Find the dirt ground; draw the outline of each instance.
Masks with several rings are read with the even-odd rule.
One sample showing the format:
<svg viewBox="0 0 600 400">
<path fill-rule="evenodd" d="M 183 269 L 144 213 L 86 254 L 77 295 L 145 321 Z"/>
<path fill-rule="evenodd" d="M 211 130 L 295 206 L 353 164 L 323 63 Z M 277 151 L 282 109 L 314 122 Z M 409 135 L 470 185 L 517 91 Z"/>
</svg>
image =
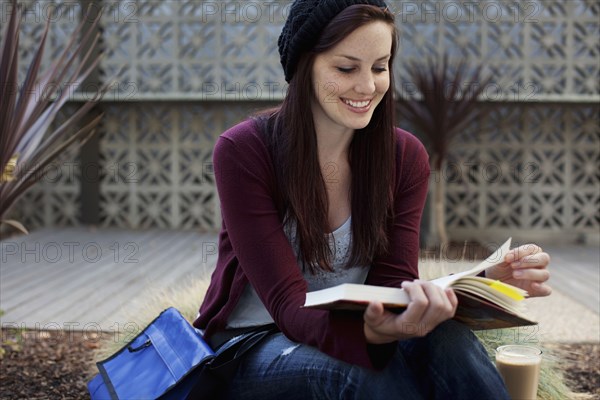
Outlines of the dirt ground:
<svg viewBox="0 0 600 400">
<path fill-rule="evenodd" d="M 100 337 L 95 333 L 70 332 L 58 331 L 28 331 L 2 330 L 2 347 L 0 363 L 0 399 L 83 399 L 88 398 L 86 383 L 94 373 L 93 356 L 93 350 L 100 345 Z"/>
<path fill-rule="evenodd" d="M 3 330 L 0 365 L 0 399 L 88 399 L 86 383 L 96 371 L 93 365 L 93 352 L 100 344 L 100 338 L 97 333 L 91 333 L 55 331 L 25 331 Z M 563 366 L 568 385 L 576 392 L 591 394 L 590 398 L 600 398 L 600 344 L 581 343 L 579 344 L 550 344 L 561 356 L 564 361 Z"/>
</svg>

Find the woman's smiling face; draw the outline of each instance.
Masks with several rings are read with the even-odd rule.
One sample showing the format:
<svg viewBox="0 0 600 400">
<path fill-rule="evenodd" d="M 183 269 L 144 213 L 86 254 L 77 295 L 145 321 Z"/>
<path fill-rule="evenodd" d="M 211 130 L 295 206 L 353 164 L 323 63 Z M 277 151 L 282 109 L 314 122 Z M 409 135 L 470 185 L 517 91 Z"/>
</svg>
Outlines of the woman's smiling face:
<svg viewBox="0 0 600 400">
<path fill-rule="evenodd" d="M 377 21 L 360 27 L 355 30 L 347 37 L 331 49 L 316 56 L 312 68 L 312 80 L 315 97 L 312 103 L 312 111 L 316 126 L 320 128 L 352 131 L 366 127 L 370 121 L 375 109 L 389 88 L 390 82 L 389 62 L 392 45 L 392 27 L 384 22 Z"/>
</svg>

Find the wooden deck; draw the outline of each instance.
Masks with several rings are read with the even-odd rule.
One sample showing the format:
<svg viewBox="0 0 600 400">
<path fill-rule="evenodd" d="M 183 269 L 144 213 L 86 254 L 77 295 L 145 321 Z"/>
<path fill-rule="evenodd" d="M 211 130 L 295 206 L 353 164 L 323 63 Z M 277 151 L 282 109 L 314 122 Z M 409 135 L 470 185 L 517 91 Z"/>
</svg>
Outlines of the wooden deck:
<svg viewBox="0 0 600 400">
<path fill-rule="evenodd" d="M 0 308 L 5 313 L 0 319 L 2 326 L 44 329 L 101 329 L 113 332 L 117 326 L 123 327 L 135 310 L 131 300 L 142 301 L 164 289 L 173 288 L 192 278 L 205 277 L 213 270 L 217 256 L 217 236 L 192 232 L 159 230 L 137 231 L 78 228 L 38 230 L 26 236 L 19 236 L 0 241 Z M 553 259 L 551 266 L 552 276 L 550 285 L 600 315 L 600 253 L 596 247 L 563 246 L 547 248 Z"/>
<path fill-rule="evenodd" d="M 568 296 L 597 314 L 600 314 L 600 249 L 595 246 L 565 245 L 543 246 L 545 251 L 549 253 L 551 257 L 551 262 L 550 266 L 551 276 L 549 283 L 552 287 Z"/>
<path fill-rule="evenodd" d="M 1 318 L 2 326 L 12 326 L 47 329 L 64 328 L 69 325 L 76 329 L 94 329 L 113 330 L 127 322 L 127 316 L 135 312 L 128 306 L 132 299 L 143 301 L 144 297 L 156 294 L 158 290 L 173 287 L 195 276 L 203 276 L 214 268 L 217 255 L 217 236 L 190 232 L 157 230 L 141 231 L 111 230 L 91 230 L 87 228 L 69 228 L 36 231 L 27 236 L 18 236 L 0 242 L 0 309 L 5 312 Z"/>
</svg>

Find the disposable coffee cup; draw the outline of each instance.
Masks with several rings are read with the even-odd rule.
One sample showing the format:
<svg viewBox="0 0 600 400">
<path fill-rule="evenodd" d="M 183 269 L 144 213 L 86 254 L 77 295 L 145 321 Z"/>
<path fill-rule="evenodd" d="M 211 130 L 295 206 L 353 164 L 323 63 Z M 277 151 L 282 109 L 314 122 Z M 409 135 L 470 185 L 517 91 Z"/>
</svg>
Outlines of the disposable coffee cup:
<svg viewBox="0 0 600 400">
<path fill-rule="evenodd" d="M 542 356 L 542 351 L 536 347 L 524 345 L 507 345 L 496 348 L 496 366 L 505 383 L 512 400 L 536 400 L 537 394 Z"/>
</svg>

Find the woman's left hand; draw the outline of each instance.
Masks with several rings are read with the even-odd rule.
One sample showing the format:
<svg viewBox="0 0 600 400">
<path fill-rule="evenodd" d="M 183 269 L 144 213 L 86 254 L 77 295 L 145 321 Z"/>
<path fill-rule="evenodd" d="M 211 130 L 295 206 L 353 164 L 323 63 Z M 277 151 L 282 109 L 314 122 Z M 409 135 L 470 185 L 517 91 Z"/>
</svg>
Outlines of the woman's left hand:
<svg viewBox="0 0 600 400">
<path fill-rule="evenodd" d="M 534 244 L 527 244 L 511 250 L 506 255 L 503 263 L 494 266 L 487 269 L 485 276 L 491 279 L 500 280 L 511 285 L 521 288 L 527 291 L 530 297 L 543 296 L 551 295 L 552 289 L 544 283 L 549 279 L 550 274 L 547 268 L 551 257 L 538 246 Z"/>
</svg>

